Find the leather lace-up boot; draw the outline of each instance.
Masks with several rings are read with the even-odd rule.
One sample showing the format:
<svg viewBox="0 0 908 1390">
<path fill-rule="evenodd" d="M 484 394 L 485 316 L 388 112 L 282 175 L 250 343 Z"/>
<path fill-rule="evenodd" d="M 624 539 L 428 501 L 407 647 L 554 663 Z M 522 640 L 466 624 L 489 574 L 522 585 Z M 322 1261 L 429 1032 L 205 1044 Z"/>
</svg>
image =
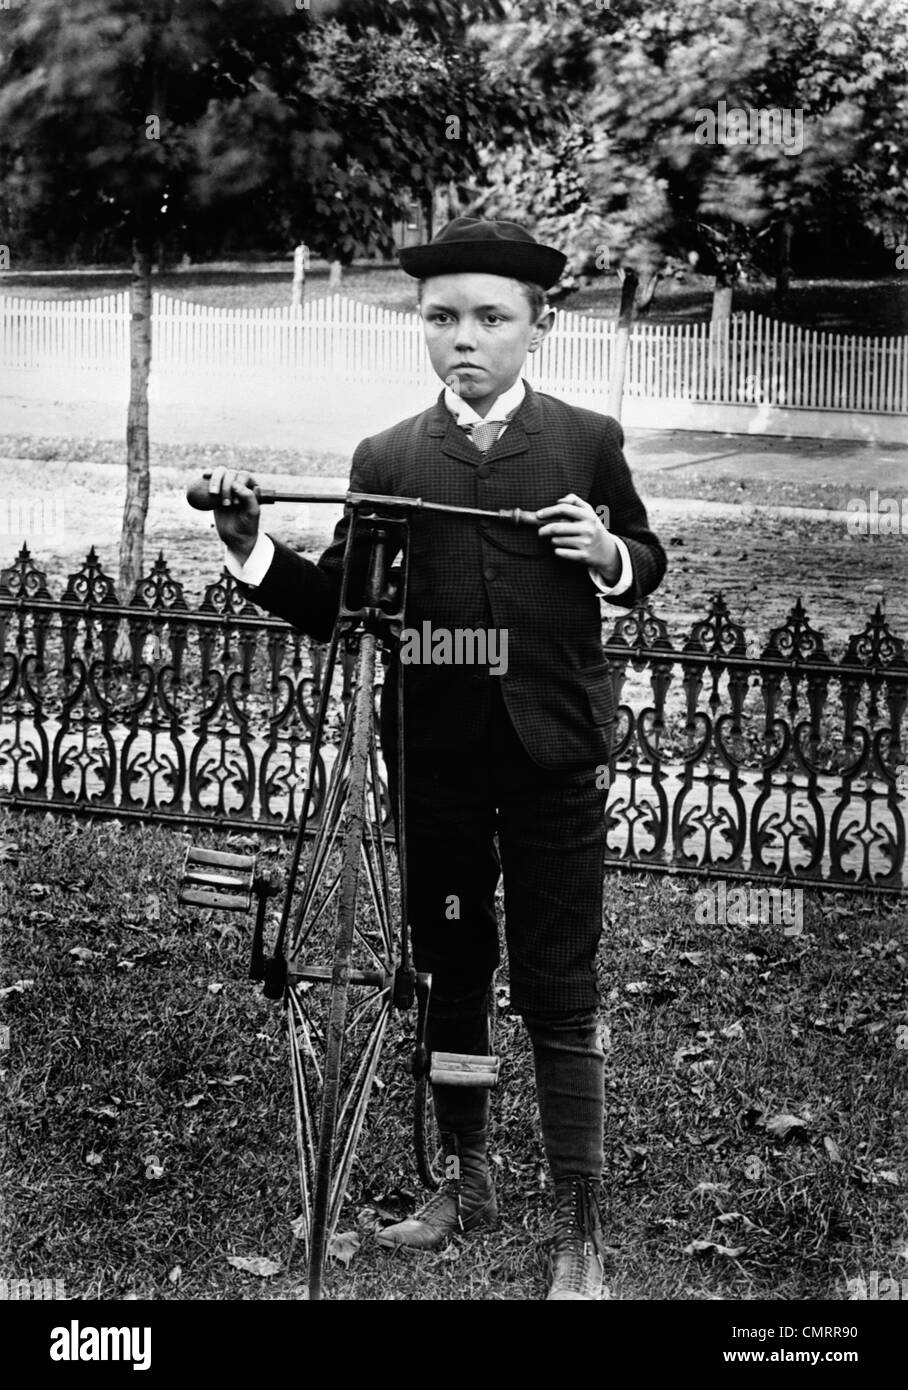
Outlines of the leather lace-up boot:
<svg viewBox="0 0 908 1390">
<path fill-rule="evenodd" d="M 465 1134 L 442 1133 L 446 1178 L 441 1188 L 413 1217 L 385 1228 L 377 1236 L 377 1243 L 386 1248 L 404 1247 L 416 1250 L 431 1251 L 440 1249 L 451 1235 L 494 1225 L 497 1220 L 497 1203 L 487 1157 L 487 1131 L 480 1130 Z"/>
<path fill-rule="evenodd" d="M 601 1251 L 603 1243 L 598 1204 L 600 1183 L 592 1178 L 576 1174 L 555 1179 L 556 1206 L 555 1229 L 549 1256 L 549 1289 L 546 1300 L 580 1300 L 595 1301 L 607 1297 Z"/>
</svg>

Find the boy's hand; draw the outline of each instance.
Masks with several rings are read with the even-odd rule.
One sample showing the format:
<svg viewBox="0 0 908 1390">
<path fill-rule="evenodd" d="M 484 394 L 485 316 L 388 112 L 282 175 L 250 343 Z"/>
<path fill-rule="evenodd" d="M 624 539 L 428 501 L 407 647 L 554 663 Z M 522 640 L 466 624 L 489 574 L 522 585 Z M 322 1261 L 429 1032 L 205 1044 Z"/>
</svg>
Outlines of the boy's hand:
<svg viewBox="0 0 908 1390">
<path fill-rule="evenodd" d="M 210 471 L 208 492 L 219 497 L 214 512 L 215 523 L 221 539 L 232 553 L 243 562 L 250 556 L 258 537 L 260 508 L 254 489 L 256 485 L 253 476 L 218 467 Z"/>
<path fill-rule="evenodd" d="M 540 527 L 539 535 L 551 539 L 557 556 L 593 567 L 600 571 L 607 582 L 615 582 L 620 572 L 620 555 L 614 540 L 603 521 L 591 505 L 574 494 L 569 494 L 552 506 L 536 510 L 538 518 L 546 523 Z"/>
</svg>

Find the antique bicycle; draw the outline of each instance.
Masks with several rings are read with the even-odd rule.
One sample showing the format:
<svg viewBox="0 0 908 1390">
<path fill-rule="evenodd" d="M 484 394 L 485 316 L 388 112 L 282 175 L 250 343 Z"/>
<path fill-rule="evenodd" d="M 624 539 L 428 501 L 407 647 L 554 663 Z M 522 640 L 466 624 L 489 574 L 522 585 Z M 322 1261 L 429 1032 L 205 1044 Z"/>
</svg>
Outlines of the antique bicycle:
<svg viewBox="0 0 908 1390">
<path fill-rule="evenodd" d="M 432 977 L 413 968 L 406 890 L 407 839 L 403 803 L 405 780 L 403 681 L 397 684 L 396 778 L 392 809 L 399 878 L 399 906 L 394 907 L 385 830 L 387 814 L 376 733 L 374 682 L 381 653 L 389 660 L 400 641 L 407 599 L 411 518 L 417 510 L 514 526 L 539 525 L 536 514 L 519 508 L 492 511 L 375 494 L 310 495 L 257 489 L 258 502 L 344 503 L 349 514 L 338 614 L 328 651 L 313 732 L 308 773 L 273 950 L 265 957 L 264 932 L 269 900 L 282 891 L 256 870 L 255 856 L 189 847 L 180 884 L 180 904 L 246 912 L 257 902 L 250 974 L 270 999 L 282 1001 L 288 1029 L 302 1213 L 297 1225 L 307 1257 L 309 1298 L 320 1299 L 327 1254 L 339 1220 L 377 1069 L 391 1009 L 416 1011 L 413 1052 L 415 1157 L 419 1177 L 430 1190 L 439 1185 L 439 1153 L 431 1100 L 431 1084 L 493 1086 L 498 1078 L 499 1058 L 428 1051 L 425 1038 Z M 341 657 L 353 666 L 352 686 L 313 841 L 303 864 L 320 747 L 324 741 L 334 672 Z M 188 489 L 189 504 L 206 511 L 214 505 L 204 478 Z"/>
</svg>

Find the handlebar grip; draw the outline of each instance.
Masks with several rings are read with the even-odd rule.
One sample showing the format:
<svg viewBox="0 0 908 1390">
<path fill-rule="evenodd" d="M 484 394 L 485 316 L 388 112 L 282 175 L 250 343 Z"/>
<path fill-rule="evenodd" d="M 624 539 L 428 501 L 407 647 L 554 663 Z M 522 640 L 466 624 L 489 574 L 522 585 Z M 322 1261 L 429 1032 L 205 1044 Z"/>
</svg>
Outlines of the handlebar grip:
<svg viewBox="0 0 908 1390">
<path fill-rule="evenodd" d="M 201 511 L 215 510 L 219 501 L 219 494 L 214 494 L 210 492 L 206 474 L 188 486 L 186 493 L 186 499 L 190 506 Z M 274 495 L 273 491 L 255 487 L 254 492 L 261 506 L 273 501 Z"/>
</svg>

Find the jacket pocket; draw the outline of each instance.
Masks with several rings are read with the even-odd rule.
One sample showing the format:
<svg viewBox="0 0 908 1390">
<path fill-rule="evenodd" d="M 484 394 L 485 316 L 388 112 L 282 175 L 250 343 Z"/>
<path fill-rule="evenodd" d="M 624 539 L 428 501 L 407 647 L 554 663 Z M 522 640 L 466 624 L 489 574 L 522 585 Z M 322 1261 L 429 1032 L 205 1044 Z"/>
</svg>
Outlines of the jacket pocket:
<svg viewBox="0 0 908 1390">
<path fill-rule="evenodd" d="M 593 723 L 598 726 L 610 724 L 614 719 L 614 699 L 609 664 L 605 661 L 580 671 L 579 676 L 585 690 Z"/>
</svg>

